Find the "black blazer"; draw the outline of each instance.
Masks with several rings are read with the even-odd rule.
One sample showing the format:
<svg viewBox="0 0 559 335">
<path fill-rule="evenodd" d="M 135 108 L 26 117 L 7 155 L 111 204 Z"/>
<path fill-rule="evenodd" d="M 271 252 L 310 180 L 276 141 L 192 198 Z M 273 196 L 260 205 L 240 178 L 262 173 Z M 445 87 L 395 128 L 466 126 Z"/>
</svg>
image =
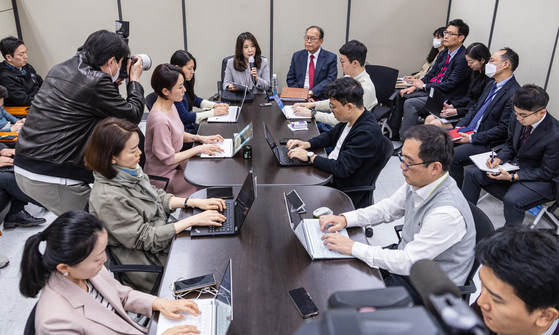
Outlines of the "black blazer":
<svg viewBox="0 0 559 335">
<path fill-rule="evenodd" d="M 513 105 L 511 101 L 511 97 L 520 86 L 513 75 L 497 93 L 490 103 L 481 119 L 481 123 L 476 133 L 472 135 L 472 144 L 488 145 L 493 141 L 506 139 L 508 135 L 508 128 L 513 110 Z M 482 106 L 490 92 L 495 80 L 492 80 L 487 83 L 483 92 L 475 105 L 470 110 L 467 115 L 458 122 L 457 127 L 464 127 L 469 125 L 477 112 Z"/>
<path fill-rule="evenodd" d="M 429 92 L 431 87 L 435 87 L 445 94 L 445 100 L 459 99 L 466 95 L 469 88 L 471 69 L 467 64 L 465 57 L 465 47 L 461 45 L 456 54 L 449 63 L 444 75 L 440 83 L 427 83 L 438 74 L 446 61 L 448 54 L 448 48 L 440 52 L 435 64 L 429 72 L 421 79 L 426 86 L 424 91 Z"/>
<path fill-rule="evenodd" d="M 524 144 L 519 149 L 519 145 L 525 129 L 516 119 L 515 115 L 512 115 L 508 130 L 508 137 L 504 146 L 497 156 L 503 162 L 515 161 L 520 168 L 518 175 L 519 181 L 524 185 L 548 199 L 553 199 L 552 185 L 551 180 L 559 174 L 559 122 L 548 112 L 542 122 L 533 131 Z"/>
<path fill-rule="evenodd" d="M 367 110 L 358 118 L 352 127 L 341 147 L 337 161 L 319 156 L 315 157 L 313 165 L 317 168 L 332 174 L 334 176 L 332 184 L 336 188 L 342 190 L 352 187 L 361 186 L 370 186 L 373 181 L 373 171 L 375 166 L 382 164 L 384 148 L 383 137 L 381 130 L 376 119 L 372 113 Z M 331 147 L 335 147 L 340 136 L 347 123 L 339 123 L 329 131 L 323 133 L 309 140 L 312 149 Z M 366 192 L 352 192 L 348 194 L 352 200 L 356 208 L 362 208 Z"/>
<path fill-rule="evenodd" d="M 488 77 L 482 73 L 475 73 L 472 70 L 472 75 L 470 81 L 469 89 L 467 93 L 463 98 L 452 101 L 448 101 L 447 104 L 452 104 L 457 111 L 456 117 L 460 118 L 465 116 L 469 111 L 477 102 L 479 98 L 483 92 L 487 83 L 492 79 Z"/>
<path fill-rule="evenodd" d="M 338 74 L 337 65 L 337 59 L 336 55 L 322 48 L 316 61 L 314 80 L 314 87 L 311 89 L 315 96 L 322 100 L 327 99 L 323 92 L 326 85 L 336 79 Z M 302 50 L 293 54 L 289 70 L 287 76 L 287 83 L 288 87 L 292 87 L 303 88 L 307 69 L 308 51 Z"/>
</svg>

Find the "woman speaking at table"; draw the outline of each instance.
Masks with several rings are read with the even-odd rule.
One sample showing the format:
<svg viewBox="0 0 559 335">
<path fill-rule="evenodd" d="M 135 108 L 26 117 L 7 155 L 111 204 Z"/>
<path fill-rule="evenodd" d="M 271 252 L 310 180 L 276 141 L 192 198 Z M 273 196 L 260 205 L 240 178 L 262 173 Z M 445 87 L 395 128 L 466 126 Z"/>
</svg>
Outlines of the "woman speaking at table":
<svg viewBox="0 0 559 335">
<path fill-rule="evenodd" d="M 174 104 L 177 109 L 179 116 L 185 127 L 185 131 L 193 134 L 197 133 L 199 123 L 209 117 L 223 115 L 228 113 L 228 104 L 224 103 L 215 103 L 198 97 L 194 92 L 195 80 L 196 60 L 189 52 L 182 50 L 177 50 L 172 56 L 170 60 L 170 64 L 177 66 L 183 71 L 185 77 L 184 86 L 186 91 L 183 97 L 182 101 L 174 102 Z M 214 108 L 208 111 L 193 113 L 193 106 L 200 108 Z"/>
<path fill-rule="evenodd" d="M 239 35 L 237 39 L 234 57 L 228 60 L 223 83 L 223 89 L 228 89 L 232 91 L 238 90 L 232 83 L 247 86 L 254 93 L 264 93 L 270 86 L 270 73 L 267 59 L 261 56 L 261 50 L 255 37 L 249 32 L 244 32 Z"/>
<path fill-rule="evenodd" d="M 21 265 L 20 291 L 23 296 L 34 298 L 42 291 L 36 307 L 35 318 L 35 333 L 40 335 L 47 334 L 145 334 L 147 330 L 133 321 L 127 312 L 138 313 L 151 318 L 152 311 L 159 311 L 168 318 L 175 319 L 184 318 L 176 312 L 182 311 L 198 316 L 200 312 L 195 302 L 188 300 L 169 300 L 143 293 L 122 285 L 114 279 L 103 265 L 106 260 L 107 233 L 102 222 L 90 214 L 82 211 L 71 211 L 62 214 L 45 230 L 29 237 L 25 245 Z M 164 334 L 200 334 L 195 326 L 184 325 L 169 329 Z"/>
<path fill-rule="evenodd" d="M 121 264 L 139 264 L 165 266 L 172 238 L 178 233 L 193 225 L 218 225 L 226 219 L 216 210 L 222 210 L 225 206 L 223 199 L 194 199 L 177 197 L 151 185 L 148 177 L 142 170 L 138 163 L 141 152 L 139 148 L 138 127 L 126 120 L 112 117 L 104 120 L 97 125 L 86 147 L 85 158 L 85 166 L 93 171 L 95 179 L 89 200 L 89 211 L 106 224 L 110 249 Z M 124 274 L 126 282 L 134 288 L 145 292 L 149 292 L 158 274 L 136 272 Z M 168 224 L 167 221 L 171 211 L 177 208 L 188 207 L 200 207 L 204 212 L 176 222 Z"/>
<path fill-rule="evenodd" d="M 184 83 L 185 77 L 181 69 L 175 65 L 167 64 L 160 64 L 155 68 L 151 80 L 151 85 L 158 97 L 149 114 L 146 125 L 145 151 L 146 155 L 145 173 L 170 178 L 168 192 L 183 197 L 187 197 L 198 189 L 190 184 L 184 179 L 184 170 L 189 158 L 200 153 L 211 154 L 224 152 L 219 146 L 215 145 L 216 141 L 222 142 L 223 138 L 219 135 L 207 136 L 202 136 L 185 132 L 174 102 L 182 101 L 185 93 Z M 200 141 L 207 144 L 197 146 L 181 152 L 184 142 Z M 155 186 L 162 187 L 162 182 L 154 182 Z"/>
</svg>

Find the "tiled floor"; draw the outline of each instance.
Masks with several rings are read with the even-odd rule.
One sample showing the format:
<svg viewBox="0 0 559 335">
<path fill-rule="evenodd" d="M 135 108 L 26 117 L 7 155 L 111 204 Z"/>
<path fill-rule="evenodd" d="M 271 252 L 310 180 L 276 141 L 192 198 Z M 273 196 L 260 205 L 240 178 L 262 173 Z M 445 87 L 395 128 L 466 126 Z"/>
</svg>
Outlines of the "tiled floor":
<svg viewBox="0 0 559 335">
<path fill-rule="evenodd" d="M 10 259 L 10 263 L 7 267 L 0 270 L 0 335 L 22 334 L 28 316 L 36 300 L 22 297 L 18 290 L 19 278 L 19 268 L 23 247 L 28 237 L 42 230 L 55 219 L 54 214 L 44 211 L 34 205 L 30 205 L 26 208 L 33 215 L 47 218 L 47 223 L 39 227 L 27 228 L 2 229 L 3 236 L 0 237 L 0 254 L 6 255 Z M 405 182 L 400 169 L 400 163 L 396 157 L 392 157 L 378 179 L 377 184 L 377 189 L 374 194 L 375 203 L 391 195 Z M 503 208 L 501 201 L 488 196 L 479 206 L 490 218 L 497 228 L 504 225 Z M 387 245 L 398 241 L 392 227 L 397 224 L 402 224 L 402 219 L 393 223 L 374 227 L 374 236 L 369 242 L 373 245 Z M 534 218 L 531 214 L 527 214 L 525 224 L 532 222 Z"/>
</svg>

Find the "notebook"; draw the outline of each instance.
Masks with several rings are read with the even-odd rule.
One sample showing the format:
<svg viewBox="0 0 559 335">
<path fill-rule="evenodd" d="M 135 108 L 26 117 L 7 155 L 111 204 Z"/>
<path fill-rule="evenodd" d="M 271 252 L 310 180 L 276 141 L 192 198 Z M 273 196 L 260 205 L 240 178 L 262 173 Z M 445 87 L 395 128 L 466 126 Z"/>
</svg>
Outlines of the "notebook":
<svg viewBox="0 0 559 335">
<path fill-rule="evenodd" d="M 197 317 L 189 313 L 178 312 L 186 316 L 181 320 L 172 320 L 167 318 L 162 314 L 160 314 L 157 329 L 157 335 L 160 335 L 167 330 L 173 327 L 181 325 L 194 325 L 201 332 L 200 335 L 225 335 L 233 319 L 233 296 L 232 273 L 232 260 L 230 259 L 218 289 L 218 293 L 216 297 L 212 299 L 198 299 L 194 300 L 197 304 L 201 314 Z"/>
<path fill-rule="evenodd" d="M 288 155 L 289 150 L 286 145 L 282 145 L 278 146 L 272 136 L 268 128 L 264 122 L 263 122 L 266 140 L 270 148 L 274 154 L 279 164 L 283 166 L 307 166 L 311 164 L 307 161 L 303 161 L 296 158 L 292 159 L 289 158 Z"/>
<path fill-rule="evenodd" d="M 312 260 L 321 259 L 339 259 L 356 258 L 353 256 L 349 256 L 327 248 L 323 243 L 321 238 L 325 233 L 320 230 L 319 219 L 302 219 L 284 192 L 284 200 L 286 205 L 290 226 L 293 231 L 301 243 L 308 253 Z M 349 238 L 347 231 L 345 228 L 337 232 Z"/>
<path fill-rule="evenodd" d="M 448 130 L 447 133 L 448 134 L 450 135 L 453 141 L 456 141 L 462 138 L 462 137 L 458 131 L 459 128 L 455 128 L 455 129 Z M 462 132 L 465 134 L 472 134 L 475 132 L 471 131 L 467 131 L 469 132 Z"/>
<path fill-rule="evenodd" d="M 192 226 L 190 234 L 191 237 L 202 236 L 229 235 L 235 235 L 239 232 L 253 203 L 257 196 L 257 181 L 251 168 L 238 195 L 235 200 L 225 200 L 226 209 L 222 213 L 226 218 L 225 222 L 222 223 L 222 226 Z M 197 214 L 203 211 L 195 207 L 193 214 Z"/>
<path fill-rule="evenodd" d="M 277 105 L 287 119 L 310 119 L 310 117 L 295 115 L 293 110 L 293 106 L 284 106 L 284 104 L 275 91 L 274 92 L 273 97 Z"/>
<path fill-rule="evenodd" d="M 202 153 L 201 156 L 203 158 L 226 158 L 233 157 L 247 142 L 251 140 L 253 136 L 252 122 L 245 127 L 242 131 L 235 135 L 233 139 L 226 139 L 222 142 L 218 142 L 215 144 L 224 149 L 224 152 L 213 155 L 206 154 Z"/>
<path fill-rule="evenodd" d="M 487 161 L 491 156 L 491 151 L 480 154 L 474 155 L 469 157 L 476 166 L 482 171 L 494 173 L 500 172 L 499 169 L 502 169 L 508 172 L 515 171 L 521 169 L 516 165 L 508 163 L 503 164 L 499 165 L 495 168 L 487 168 Z"/>
</svg>

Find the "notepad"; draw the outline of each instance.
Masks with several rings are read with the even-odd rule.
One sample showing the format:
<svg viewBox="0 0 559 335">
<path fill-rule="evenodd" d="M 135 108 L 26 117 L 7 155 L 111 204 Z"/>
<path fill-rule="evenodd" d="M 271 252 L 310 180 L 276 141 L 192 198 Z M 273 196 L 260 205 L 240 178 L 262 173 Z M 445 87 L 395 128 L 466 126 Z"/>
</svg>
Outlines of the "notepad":
<svg viewBox="0 0 559 335">
<path fill-rule="evenodd" d="M 482 171 L 494 173 L 500 172 L 499 169 L 502 169 L 508 172 L 513 171 L 519 170 L 519 166 L 508 163 L 503 164 L 499 165 L 495 168 L 491 168 L 487 167 L 487 161 L 491 156 L 491 152 L 486 152 L 481 154 L 473 155 L 469 157 L 476 166 Z"/>
</svg>

